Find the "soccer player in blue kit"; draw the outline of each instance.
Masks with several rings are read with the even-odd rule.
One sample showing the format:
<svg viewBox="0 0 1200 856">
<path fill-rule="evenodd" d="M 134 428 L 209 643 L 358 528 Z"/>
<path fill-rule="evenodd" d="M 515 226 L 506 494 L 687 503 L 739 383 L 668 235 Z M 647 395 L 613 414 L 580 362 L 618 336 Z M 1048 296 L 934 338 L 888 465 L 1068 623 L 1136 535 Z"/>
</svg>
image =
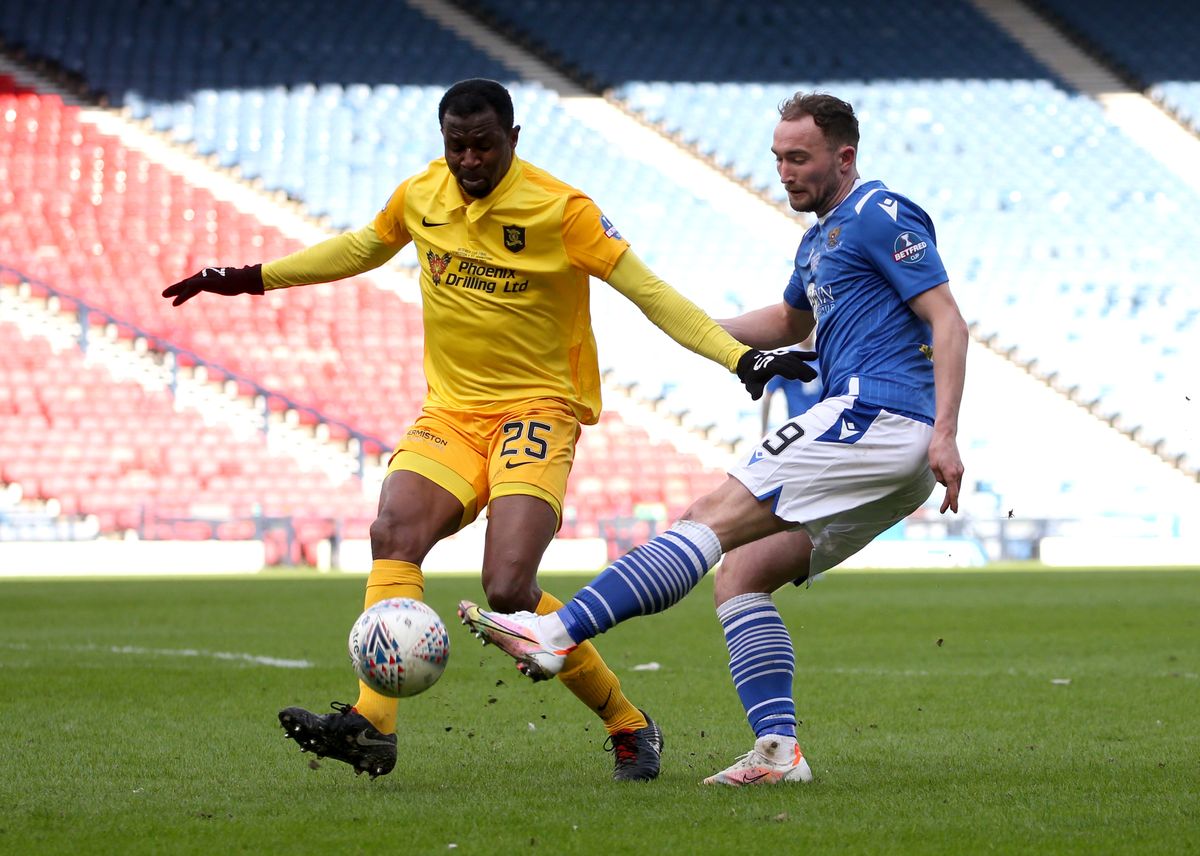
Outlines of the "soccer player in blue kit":
<svg viewBox="0 0 1200 856">
<path fill-rule="evenodd" d="M 963 468 L 956 440 L 968 335 L 936 246 L 933 223 L 921 208 L 878 181 L 864 181 L 857 173 L 858 122 L 850 105 L 828 94 L 797 94 L 783 103 L 771 147 L 792 209 L 818 217 L 802 238 L 782 302 L 720 322 L 734 337 L 755 348 L 777 348 L 804 340 L 815 326 L 824 387 L 822 400 L 766 437 L 730 471 L 724 485 L 694 502 L 674 526 L 605 569 L 558 611 L 539 618 L 530 613 L 498 614 L 464 601 L 458 612 L 471 630 L 515 658 L 521 671 L 538 681 L 555 674 L 573 647 L 630 617 L 660 612 L 679 601 L 725 555 L 714 585 L 717 611 L 730 653 L 730 672 L 756 739 L 753 749 L 704 782 L 737 786 L 811 780 L 812 772 L 796 740 L 796 710 L 792 692 L 795 663 L 792 641 L 771 596 L 773 592 L 835 566 L 916 509 L 931 495 L 936 481 L 946 486 L 940 512 L 957 511 Z"/>
</svg>

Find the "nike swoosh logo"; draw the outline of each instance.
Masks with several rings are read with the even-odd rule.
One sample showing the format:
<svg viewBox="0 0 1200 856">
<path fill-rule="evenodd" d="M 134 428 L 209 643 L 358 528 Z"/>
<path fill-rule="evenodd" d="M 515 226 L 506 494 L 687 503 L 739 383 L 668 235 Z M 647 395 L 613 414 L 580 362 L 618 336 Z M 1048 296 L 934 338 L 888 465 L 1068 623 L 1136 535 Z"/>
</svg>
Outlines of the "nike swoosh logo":
<svg viewBox="0 0 1200 856">
<path fill-rule="evenodd" d="M 426 227 L 435 227 L 440 226 L 447 225 L 449 221 L 445 222 L 430 222 L 423 215 L 422 220 L 422 225 Z"/>
<path fill-rule="evenodd" d="M 537 463 L 537 461 L 528 460 L 526 461 L 516 462 L 506 461 L 505 464 L 506 468 L 510 469 L 519 467 L 524 466 L 530 464 Z"/>
<path fill-rule="evenodd" d="M 611 686 L 606 697 L 606 698 L 602 704 L 596 707 L 597 713 L 603 713 L 611 700 L 612 693 L 613 691 Z"/>
<path fill-rule="evenodd" d="M 363 733 L 361 732 L 357 735 L 356 740 L 357 744 L 361 746 L 390 746 L 392 742 L 385 740 L 379 740 L 368 737 Z"/>
</svg>

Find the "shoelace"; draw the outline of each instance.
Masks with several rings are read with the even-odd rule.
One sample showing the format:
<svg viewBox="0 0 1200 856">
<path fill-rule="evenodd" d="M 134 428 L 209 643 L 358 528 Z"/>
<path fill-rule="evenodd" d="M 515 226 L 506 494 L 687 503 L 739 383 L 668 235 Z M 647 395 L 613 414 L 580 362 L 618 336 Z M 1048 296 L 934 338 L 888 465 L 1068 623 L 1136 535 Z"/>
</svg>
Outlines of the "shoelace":
<svg viewBox="0 0 1200 856">
<path fill-rule="evenodd" d="M 345 703 L 335 701 L 331 702 L 331 708 L 332 708 L 339 713 L 343 714 L 347 714 L 356 712 L 352 704 Z"/>
<path fill-rule="evenodd" d="M 765 764 L 772 764 L 771 760 L 760 754 L 756 749 L 752 750 L 737 757 L 732 767 L 748 767 L 759 766 Z"/>
<path fill-rule="evenodd" d="M 605 746 L 605 751 L 615 752 L 617 763 L 624 765 L 636 762 L 638 757 L 636 733 L 628 732 L 622 732 L 615 735 L 610 735 Z"/>
</svg>

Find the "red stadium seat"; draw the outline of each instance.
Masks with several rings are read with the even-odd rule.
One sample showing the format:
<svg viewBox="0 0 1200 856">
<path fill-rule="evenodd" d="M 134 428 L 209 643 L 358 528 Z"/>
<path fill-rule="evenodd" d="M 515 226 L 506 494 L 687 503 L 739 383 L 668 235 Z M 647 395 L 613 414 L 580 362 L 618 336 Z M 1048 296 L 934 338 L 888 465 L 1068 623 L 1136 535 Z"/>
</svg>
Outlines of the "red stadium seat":
<svg viewBox="0 0 1200 856">
<path fill-rule="evenodd" d="M 238 384 L 239 393 L 249 397 L 257 383 L 383 440 L 367 451 L 383 455 L 417 412 L 427 387 L 421 369 L 423 336 L 419 308 L 362 279 L 295 290 L 258 300 L 196 300 L 177 310 L 157 295 L 163 286 L 209 263 L 245 264 L 297 250 L 301 245 L 161 167 L 79 120 L 76 110 L 56 97 L 19 91 L 0 77 L 0 167 L 8 172 L 0 187 L 0 250 L 5 264 L 87 300 L 138 327 L 252 379 Z M 176 412 L 166 394 L 148 395 L 84 366 L 78 354 L 54 354 L 42 343 L 20 343 L 13 329 L 0 327 L 0 366 L 38 370 L 20 383 L 0 383 L 0 436 L 12 436 L 39 461 L 59 457 L 44 429 L 51 426 L 80 448 L 117 442 L 104 459 L 89 464 L 101 489 L 60 488 L 78 511 L 96 513 L 105 529 L 139 524 L 144 509 L 217 502 L 270 514 L 335 505 L 357 515 L 344 534 L 362 537 L 374 513 L 374 501 L 320 477 L 314 479 L 270 460 L 263 444 L 238 441 L 222 428 L 204 426 L 195 416 Z M 605 412 L 599 425 L 586 429 L 568 498 L 578 512 L 575 531 L 596 532 L 598 520 L 630 513 L 635 502 L 685 503 L 722 476 L 623 422 L 615 412 Z M 5 460 L 1 473 L 21 472 L 22 462 Z M 165 439 L 174 435 L 195 438 L 184 448 Z M 346 429 L 329 427 L 330 439 L 346 439 Z M 92 318 L 92 335 L 105 335 L 100 318 Z M 20 279 L 0 270 L 0 287 Z M 27 476 L 44 496 L 41 473 Z M 186 370 L 193 362 L 181 354 L 176 363 Z M 276 398 L 269 407 L 279 413 L 286 407 Z M 114 332 L 129 340 L 130 327 Z"/>
</svg>

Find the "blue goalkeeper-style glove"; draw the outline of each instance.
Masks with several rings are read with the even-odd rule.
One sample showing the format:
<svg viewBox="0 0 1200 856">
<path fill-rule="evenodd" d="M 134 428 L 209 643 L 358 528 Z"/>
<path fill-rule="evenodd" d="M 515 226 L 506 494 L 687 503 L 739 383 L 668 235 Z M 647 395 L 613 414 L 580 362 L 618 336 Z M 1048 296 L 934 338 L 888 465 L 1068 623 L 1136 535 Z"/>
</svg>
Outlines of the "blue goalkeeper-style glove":
<svg viewBox="0 0 1200 856">
<path fill-rule="evenodd" d="M 751 349 L 741 356 L 737 364 L 736 373 L 754 400 L 759 400 L 763 394 L 766 383 L 775 375 L 791 380 L 811 381 L 816 378 L 817 372 L 809 363 L 818 357 L 816 352 L 785 349 L 765 350 Z"/>
<path fill-rule="evenodd" d="M 263 295 L 264 288 L 260 263 L 239 268 L 227 267 L 207 267 L 198 273 L 167 287 L 162 293 L 163 298 L 174 298 L 172 306 L 178 306 L 202 292 L 208 292 L 228 296 L 243 294 Z"/>
</svg>

